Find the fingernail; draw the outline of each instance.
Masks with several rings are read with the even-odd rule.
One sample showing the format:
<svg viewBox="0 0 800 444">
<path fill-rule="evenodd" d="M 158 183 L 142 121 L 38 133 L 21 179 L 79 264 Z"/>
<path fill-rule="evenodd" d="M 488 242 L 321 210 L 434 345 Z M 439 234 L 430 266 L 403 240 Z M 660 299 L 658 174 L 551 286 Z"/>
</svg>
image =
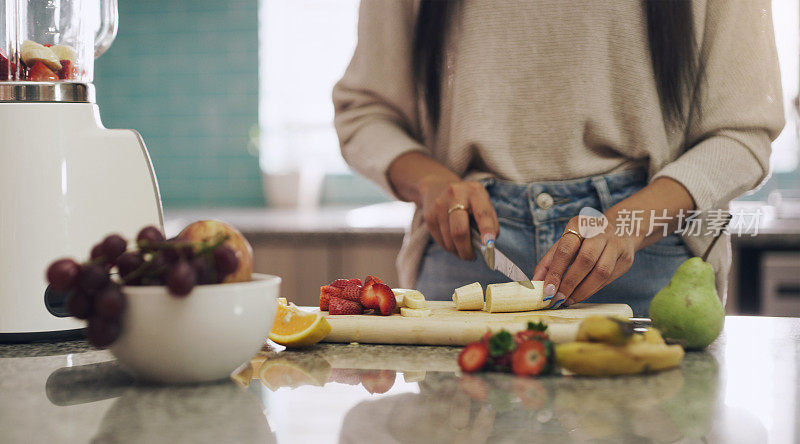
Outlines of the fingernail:
<svg viewBox="0 0 800 444">
<path fill-rule="evenodd" d="M 494 243 L 495 239 L 495 238 L 494 234 L 488 233 L 487 233 L 483 235 L 482 240 L 483 244 L 488 246 L 490 242 Z"/>
<path fill-rule="evenodd" d="M 555 309 L 558 308 L 565 302 L 566 298 L 564 294 L 560 292 L 556 294 L 554 298 L 556 301 L 554 305 L 551 308 Z"/>
<path fill-rule="evenodd" d="M 554 296 L 556 292 L 556 288 L 554 284 L 550 284 L 546 285 L 543 292 L 544 296 L 549 297 L 550 297 Z"/>
</svg>

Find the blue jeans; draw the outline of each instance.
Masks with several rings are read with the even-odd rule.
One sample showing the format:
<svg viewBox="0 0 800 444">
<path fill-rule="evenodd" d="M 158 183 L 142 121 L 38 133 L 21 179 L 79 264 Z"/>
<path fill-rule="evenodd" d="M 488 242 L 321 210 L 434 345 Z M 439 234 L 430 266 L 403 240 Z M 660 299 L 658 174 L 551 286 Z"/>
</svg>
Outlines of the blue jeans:
<svg viewBox="0 0 800 444">
<path fill-rule="evenodd" d="M 495 246 L 508 256 L 531 277 L 535 266 L 564 232 L 567 222 L 579 213 L 583 207 L 590 207 L 604 212 L 617 203 L 635 193 L 646 185 L 646 173 L 640 169 L 564 181 L 542 182 L 520 185 L 496 179 L 483 180 L 497 214 L 500 230 Z M 637 252 L 630 270 L 589 298 L 586 302 L 607 303 L 624 303 L 631 306 L 636 317 L 647 316 L 650 301 L 659 290 L 666 286 L 677 267 L 690 257 L 690 252 L 679 236 L 672 234 Z M 431 240 L 422 259 L 416 286 L 430 300 L 450 300 L 454 288 L 478 281 L 484 286 L 493 283 L 507 282 L 508 278 L 496 271 L 490 269 L 477 257 L 472 261 L 465 261 L 446 251 Z M 552 197 L 552 205 L 545 209 L 537 205 L 537 199 L 544 192 Z M 540 198 L 540 203 L 548 200 Z"/>
</svg>

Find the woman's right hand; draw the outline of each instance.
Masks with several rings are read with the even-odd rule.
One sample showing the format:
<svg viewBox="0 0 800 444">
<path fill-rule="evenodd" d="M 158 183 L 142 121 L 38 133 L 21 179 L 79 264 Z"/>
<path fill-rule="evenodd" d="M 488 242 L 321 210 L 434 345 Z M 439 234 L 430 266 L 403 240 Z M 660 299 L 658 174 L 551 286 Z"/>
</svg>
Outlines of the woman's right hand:
<svg viewBox="0 0 800 444">
<path fill-rule="evenodd" d="M 481 183 L 474 181 L 465 181 L 440 163 L 421 151 L 410 151 L 399 156 L 391 163 L 388 172 L 388 179 L 398 196 L 405 200 L 415 202 L 422 213 L 428 229 L 436 242 L 446 250 L 466 260 L 471 260 L 474 256 L 471 245 L 469 216 L 473 217 L 477 223 L 483 244 L 496 238 L 499 228 L 496 212 L 490 201 L 489 194 Z"/>
<path fill-rule="evenodd" d="M 421 209 L 428 229 L 436 242 L 446 250 L 465 260 L 472 260 L 474 256 L 470 234 L 470 215 L 474 218 L 481 234 L 481 240 L 484 244 L 496 238 L 498 231 L 497 215 L 484 186 L 476 181 L 464 181 L 459 179 L 435 177 L 424 178 L 421 184 Z"/>
</svg>

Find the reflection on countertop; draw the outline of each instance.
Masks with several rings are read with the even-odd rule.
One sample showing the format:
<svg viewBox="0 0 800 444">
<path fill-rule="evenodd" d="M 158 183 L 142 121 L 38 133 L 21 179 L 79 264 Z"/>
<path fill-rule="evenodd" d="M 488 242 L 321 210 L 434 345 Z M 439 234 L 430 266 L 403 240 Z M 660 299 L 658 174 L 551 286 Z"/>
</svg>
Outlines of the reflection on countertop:
<svg viewBox="0 0 800 444">
<path fill-rule="evenodd" d="M 0 350 L 0 426 L 6 442 L 389 442 L 704 442 L 797 442 L 800 369 L 800 318 L 727 317 L 723 336 L 706 351 L 688 353 L 680 368 L 651 375 L 611 378 L 587 378 L 563 376 L 519 378 L 503 373 L 461 374 L 455 364 L 459 348 L 439 347 L 322 344 L 306 350 L 291 351 L 269 346 L 233 374 L 232 381 L 190 386 L 153 386 L 131 380 L 106 351 L 82 351 L 73 343 L 64 354 L 39 353 L 35 348 L 47 349 L 50 345 L 4 346 Z"/>
</svg>

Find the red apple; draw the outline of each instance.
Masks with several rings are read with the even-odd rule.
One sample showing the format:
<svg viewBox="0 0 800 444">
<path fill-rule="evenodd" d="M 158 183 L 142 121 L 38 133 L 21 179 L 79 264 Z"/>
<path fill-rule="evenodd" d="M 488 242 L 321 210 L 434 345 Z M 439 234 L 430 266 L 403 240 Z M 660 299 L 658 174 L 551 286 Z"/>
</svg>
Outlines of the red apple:
<svg viewBox="0 0 800 444">
<path fill-rule="evenodd" d="M 184 241 L 200 242 L 217 237 L 221 235 L 226 235 L 229 237 L 224 243 L 233 249 L 239 261 L 239 267 L 224 279 L 223 283 L 240 282 L 245 282 L 250 281 L 253 267 L 253 251 L 251 245 L 241 233 L 235 228 L 230 225 L 220 221 L 214 220 L 204 220 L 192 223 L 186 227 L 178 234 L 177 239 Z"/>
</svg>

